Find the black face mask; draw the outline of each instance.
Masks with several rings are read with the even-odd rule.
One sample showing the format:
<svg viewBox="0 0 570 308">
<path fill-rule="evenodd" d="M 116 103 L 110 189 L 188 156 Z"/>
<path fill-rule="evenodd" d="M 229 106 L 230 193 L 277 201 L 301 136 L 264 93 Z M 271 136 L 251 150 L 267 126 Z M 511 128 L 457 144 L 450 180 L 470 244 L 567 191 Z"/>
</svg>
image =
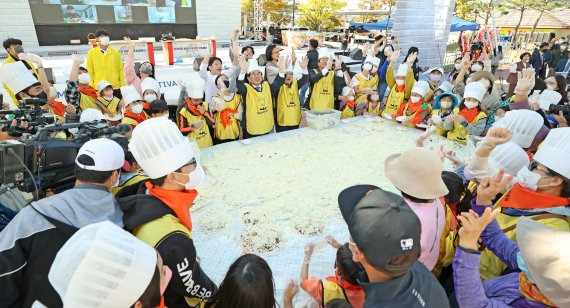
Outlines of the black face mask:
<svg viewBox="0 0 570 308">
<path fill-rule="evenodd" d="M 17 46 L 13 48 L 15 53 L 17 54 L 24 53 L 24 50 L 22 46 Z"/>
<path fill-rule="evenodd" d="M 41 99 L 43 100 L 47 100 L 48 98 L 47 93 L 45 92 L 41 92 L 41 93 L 35 96 L 29 95 L 33 98 Z"/>
</svg>

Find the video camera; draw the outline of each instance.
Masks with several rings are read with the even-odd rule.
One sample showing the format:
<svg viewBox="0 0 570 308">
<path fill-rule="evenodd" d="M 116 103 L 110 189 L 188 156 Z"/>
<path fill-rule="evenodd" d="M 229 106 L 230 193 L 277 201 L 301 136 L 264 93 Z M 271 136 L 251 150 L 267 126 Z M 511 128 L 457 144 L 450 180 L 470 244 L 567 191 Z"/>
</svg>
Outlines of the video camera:
<svg viewBox="0 0 570 308">
<path fill-rule="evenodd" d="M 568 122 L 570 122 L 570 106 L 566 105 L 555 105 L 551 104 L 549 108 L 549 112 L 550 114 L 554 114 L 558 115 L 562 110 L 563 115 L 567 121 Z"/>
<path fill-rule="evenodd" d="M 35 127 L 41 126 L 47 124 L 51 124 L 55 123 L 56 119 L 54 115 L 50 113 L 48 113 L 41 109 L 48 101 L 45 99 L 29 98 L 21 100 L 17 109 L 11 110 L 0 110 L 0 115 L 13 115 L 12 119 L 0 121 L 0 126 L 4 125 L 4 129 L 10 136 L 19 137 L 26 133 L 35 133 Z M 73 121 L 78 122 L 79 119 L 77 115 L 71 115 L 68 120 L 68 122 Z M 27 128 L 20 127 L 23 122 L 27 123 Z M 11 124 L 15 121 L 15 125 Z"/>
<path fill-rule="evenodd" d="M 120 124 L 115 127 L 110 127 L 106 122 L 100 121 L 92 121 L 94 122 L 55 124 L 38 126 L 37 131 L 33 136 L 26 134 L 19 140 L 0 141 L 0 181 L 5 184 L 12 183 L 17 184 L 20 190 L 28 192 L 36 191 L 39 198 L 44 196 L 47 190 L 52 189 L 59 192 L 73 187 L 75 182 L 75 159 L 80 147 L 86 142 L 92 139 L 103 137 L 116 141 L 126 150 L 128 145 L 128 140 L 122 133 L 131 132 L 131 127 L 127 124 Z M 56 133 L 76 128 L 77 132 L 72 140 L 62 140 L 56 139 Z"/>
</svg>

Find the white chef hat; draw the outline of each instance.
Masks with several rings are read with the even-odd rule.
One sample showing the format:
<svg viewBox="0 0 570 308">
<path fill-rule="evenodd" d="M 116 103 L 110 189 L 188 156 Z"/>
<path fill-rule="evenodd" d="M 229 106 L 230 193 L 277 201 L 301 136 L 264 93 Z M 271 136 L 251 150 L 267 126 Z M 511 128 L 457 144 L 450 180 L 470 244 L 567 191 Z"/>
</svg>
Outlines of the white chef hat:
<svg viewBox="0 0 570 308">
<path fill-rule="evenodd" d="M 319 49 L 318 52 L 319 58 L 318 56 L 319 61 L 321 58 L 327 57 L 331 57 L 331 53 L 329 49 L 325 47 L 323 47 Z"/>
<path fill-rule="evenodd" d="M 137 101 L 141 101 L 142 99 L 140 95 L 134 87 L 135 86 L 125 86 L 120 88 L 121 93 L 126 106 L 127 106 L 131 103 Z"/>
<path fill-rule="evenodd" d="M 257 61 L 250 60 L 249 63 L 247 71 L 247 74 L 249 74 L 255 71 L 258 71 L 262 73 L 263 75 L 264 70 L 257 62 Z"/>
<path fill-rule="evenodd" d="M 172 106 L 178 106 L 178 101 L 180 96 L 180 92 L 174 91 L 169 91 L 164 93 L 164 99 L 167 103 L 167 105 Z"/>
<path fill-rule="evenodd" d="M 439 89 L 443 90 L 443 92 L 449 92 L 451 93 L 454 87 L 454 85 L 447 81 L 445 81 L 441 83 L 438 88 Z"/>
<path fill-rule="evenodd" d="M 421 95 L 423 97 L 427 94 L 430 89 L 429 85 L 427 81 L 418 81 L 416 82 L 415 82 L 412 88 L 411 92 L 414 92 Z"/>
<path fill-rule="evenodd" d="M 205 81 L 204 79 L 200 78 L 192 78 L 188 83 L 188 87 L 187 92 L 189 97 L 192 98 L 196 99 L 200 99 L 204 97 Z"/>
<path fill-rule="evenodd" d="M 536 153 L 534 157 L 536 161 L 566 178 L 570 179 L 570 165 L 568 162 L 570 159 L 570 127 L 551 129 L 547 136 Z"/>
<path fill-rule="evenodd" d="M 60 296 L 64 307 L 130 307 L 138 300 L 148 287 L 157 268 L 157 254 L 155 250 L 129 233 L 108 221 L 88 225 L 80 229 L 64 244 L 57 254 L 51 267 L 48 276 L 49 281 Z"/>
<path fill-rule="evenodd" d="M 368 58 L 367 56 L 366 61 L 367 62 L 368 62 L 372 64 L 374 66 L 378 67 L 380 63 L 380 59 L 376 57 L 372 57 Z"/>
<path fill-rule="evenodd" d="M 503 118 L 497 123 L 497 127 L 503 127 L 508 129 L 513 132 L 512 140 L 518 144 L 523 148 L 527 148 L 530 147 L 535 137 L 542 127 L 544 123 L 543 118 L 537 112 L 530 110 L 514 110 L 506 112 Z M 477 81 L 472 83 L 478 83 Z"/>
<path fill-rule="evenodd" d="M 21 60 L 16 62 L 7 64 L 0 65 L 0 81 L 4 83 L 15 95 L 20 92 L 29 87 L 39 82 L 36 78 L 27 68 Z"/>
<path fill-rule="evenodd" d="M 128 148 L 135 158 L 137 162 L 151 179 L 159 178 L 177 170 L 189 162 L 194 156 L 193 150 L 188 138 L 184 137 L 176 125 L 171 121 L 165 118 L 152 118 L 141 123 L 134 128 Z"/>
<path fill-rule="evenodd" d="M 465 86 L 464 97 L 465 98 L 473 98 L 481 102 L 487 90 L 485 86 L 480 82 L 476 81 L 478 82 L 473 82 L 469 83 Z"/>
<path fill-rule="evenodd" d="M 397 70 L 395 76 L 404 76 L 404 78 L 407 74 L 408 69 L 408 65 L 405 63 L 403 63 L 399 65 Z"/>
<path fill-rule="evenodd" d="M 141 90 L 143 94 L 147 90 L 152 90 L 158 95 L 160 88 L 158 81 L 151 77 L 146 77 L 141 83 Z"/>
<path fill-rule="evenodd" d="M 500 145 L 493 149 L 489 157 L 489 162 L 490 166 L 497 170 L 504 169 L 507 174 L 514 176 L 516 176 L 519 170 L 529 165 L 530 160 L 527 154 L 522 147 L 513 141 L 508 142 Z"/>
<path fill-rule="evenodd" d="M 546 111 L 548 111 L 550 107 L 550 105 L 557 105 L 560 101 L 562 99 L 562 95 L 558 92 L 546 89 L 540 94 L 539 101 L 540 108 Z"/>
</svg>

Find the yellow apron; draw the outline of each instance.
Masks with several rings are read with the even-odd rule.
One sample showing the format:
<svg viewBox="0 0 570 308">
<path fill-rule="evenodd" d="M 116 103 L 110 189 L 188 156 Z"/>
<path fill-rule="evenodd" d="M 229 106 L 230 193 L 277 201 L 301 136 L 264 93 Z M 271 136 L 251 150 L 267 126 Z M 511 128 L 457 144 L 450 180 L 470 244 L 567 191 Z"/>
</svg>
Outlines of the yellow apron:
<svg viewBox="0 0 570 308">
<path fill-rule="evenodd" d="M 230 114 L 229 117 L 231 120 L 231 124 L 229 124 L 225 127 L 223 126 L 221 118 L 221 113 L 217 112 L 215 116 L 215 123 L 214 133 L 215 137 L 219 140 L 231 140 L 239 138 L 239 125 L 237 120 L 233 114 Z M 241 102 L 241 95 L 235 94 L 233 98 L 229 101 L 227 101 L 219 94 L 213 95 L 218 98 L 225 101 L 225 106 L 225 107 L 230 109 L 237 110 Z"/>
<path fill-rule="evenodd" d="M 454 122 L 454 126 L 453 130 L 449 131 L 447 135 L 448 139 L 456 141 L 463 144 L 466 144 L 466 139 L 468 135 L 469 135 L 467 130 L 460 123 Z M 487 117 L 485 113 L 483 112 L 479 112 L 479 113 L 475 118 L 475 119 L 469 124 L 474 125 L 480 120 Z M 455 108 L 453 111 L 454 114 L 457 115 L 459 114 L 459 108 Z"/>
<path fill-rule="evenodd" d="M 203 115 L 197 116 L 191 113 L 185 105 L 180 111 L 180 116 L 183 116 L 187 121 L 188 125 L 191 125 L 201 120 L 203 123 L 202 127 L 198 130 L 190 131 L 187 137 L 195 139 L 197 144 L 198 144 L 199 148 L 206 148 L 214 145 L 210 133 L 208 125 L 207 125 Z M 203 106 L 205 110 L 209 110 L 207 102 L 203 102 Z"/>
<path fill-rule="evenodd" d="M 79 95 L 80 95 L 79 100 L 80 98 L 80 105 L 79 105 L 81 110 L 92 109 L 96 109 L 101 110 L 101 109 L 96 103 L 96 99 L 91 96 L 84 94 L 80 92 Z"/>
<path fill-rule="evenodd" d="M 404 101 L 405 91 L 403 92 L 399 92 L 396 90 L 396 86 L 394 86 L 391 90 L 383 112 L 382 113 L 383 116 L 387 114 L 388 114 L 392 115 L 393 119 L 394 122 L 395 120 L 395 116 L 399 110 L 400 106 Z"/>
<path fill-rule="evenodd" d="M 361 73 L 359 73 L 354 76 L 358 79 L 359 83 L 355 88 L 355 92 L 367 88 L 377 89 L 378 85 L 378 77 L 377 75 L 367 80 Z M 363 93 L 359 93 L 361 94 L 356 94 L 355 99 L 355 108 L 358 109 L 364 104 L 368 103 L 367 97 L 369 96 Z"/>
<path fill-rule="evenodd" d="M 316 83 L 313 86 L 311 90 L 310 106 L 310 110 L 317 109 L 329 108 L 334 109 L 334 71 L 329 71 L 326 76 L 322 78 Z M 318 73 L 318 70 L 315 70 L 315 73 Z"/>
<path fill-rule="evenodd" d="M 344 109 L 342 111 L 341 115 L 341 119 L 352 118 L 350 117 L 355 117 L 355 111 L 351 109 L 348 105 L 345 105 Z M 354 103 L 355 105 L 357 104 L 355 103 Z"/>
<path fill-rule="evenodd" d="M 99 102 L 107 108 L 111 113 L 116 114 L 120 112 L 120 110 L 118 110 L 118 106 L 120 102 L 120 99 L 116 97 L 113 97 L 113 98 L 110 102 L 101 96 L 96 100 Z"/>
<path fill-rule="evenodd" d="M 368 109 L 368 113 L 370 114 L 379 116 L 381 113 L 381 102 L 378 101 L 375 107 L 373 107 L 374 102 L 369 102 Z"/>
<path fill-rule="evenodd" d="M 277 111 L 277 124 L 280 126 L 296 126 L 300 124 L 301 118 L 301 112 L 299 92 L 297 80 L 293 79 L 291 86 L 283 85 L 281 87 L 278 94 L 276 107 Z"/>
<path fill-rule="evenodd" d="M 322 303 L 323 307 L 325 306 L 331 301 L 335 299 L 340 299 L 348 301 L 348 297 L 346 294 L 344 289 L 340 286 L 339 285 L 327 280 L 321 280 L 320 283 L 321 283 L 322 293 Z"/>
<path fill-rule="evenodd" d="M 259 92 L 249 84 L 245 84 L 247 89 L 246 104 L 246 129 L 249 134 L 254 135 L 260 135 L 268 133 L 274 128 L 273 108 L 272 97 L 270 86 L 268 82 L 264 81 L 262 84 L 262 91 Z"/>
</svg>

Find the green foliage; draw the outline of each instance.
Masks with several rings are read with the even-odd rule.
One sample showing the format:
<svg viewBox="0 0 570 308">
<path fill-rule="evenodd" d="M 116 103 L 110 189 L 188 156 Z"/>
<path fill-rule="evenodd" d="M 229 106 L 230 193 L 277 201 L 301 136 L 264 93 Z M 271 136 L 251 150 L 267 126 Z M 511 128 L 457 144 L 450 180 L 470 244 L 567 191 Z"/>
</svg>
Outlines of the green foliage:
<svg viewBox="0 0 570 308">
<path fill-rule="evenodd" d="M 303 26 L 315 31 L 330 30 L 341 25 L 341 22 L 335 14 L 341 9 L 346 6 L 346 3 L 338 0 L 308 0 L 306 3 L 299 5 L 298 10 L 302 15 L 299 19 L 299 25 Z"/>
</svg>

